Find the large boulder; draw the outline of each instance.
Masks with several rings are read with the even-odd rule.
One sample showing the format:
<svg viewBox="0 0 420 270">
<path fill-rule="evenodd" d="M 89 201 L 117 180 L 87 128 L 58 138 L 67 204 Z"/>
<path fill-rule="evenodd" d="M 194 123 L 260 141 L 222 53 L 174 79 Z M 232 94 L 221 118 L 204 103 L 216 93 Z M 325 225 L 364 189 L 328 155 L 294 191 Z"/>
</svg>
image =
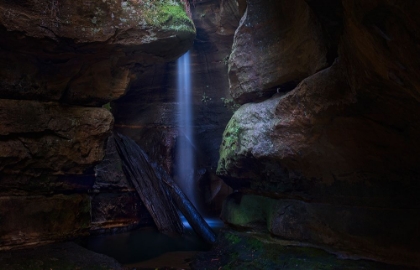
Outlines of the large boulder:
<svg viewBox="0 0 420 270">
<path fill-rule="evenodd" d="M 327 66 L 327 48 L 322 36 L 321 26 L 310 7 L 304 0 L 292 1 L 282 0 L 278 1 L 260 0 L 247 1 L 247 9 L 236 32 L 232 52 L 229 59 L 229 70 L 230 92 L 235 101 L 242 104 L 247 102 L 264 99 L 276 92 L 289 90 L 302 80 Z"/>
<path fill-rule="evenodd" d="M 250 230 L 268 233 L 284 240 L 295 241 L 301 245 L 304 242 L 332 252 L 351 254 L 356 254 L 360 258 L 374 259 L 401 265 L 419 265 L 420 261 L 418 256 L 419 252 L 417 241 L 420 236 L 417 228 L 420 226 L 420 220 L 417 209 L 398 209 L 380 208 L 361 206 L 313 202 L 296 199 L 270 197 L 237 192 L 229 196 L 226 200 L 221 216 L 224 222 L 242 230 Z"/>
<path fill-rule="evenodd" d="M 195 34 L 194 25 L 186 13 L 184 2 L 168 0 L 162 1 L 103 1 L 30 1 L 20 2 L 0 1 L 0 12 L 5 15 L 0 17 L 0 35 L 4 43 L 0 52 L 0 74 L 2 78 L 0 97 L 4 98 L 61 100 L 70 103 L 97 105 L 116 99 L 125 93 L 131 77 L 133 66 L 173 59 L 178 56 L 190 46 Z"/>
<path fill-rule="evenodd" d="M 416 29 L 420 26 L 420 21 L 412 12 L 418 9 L 418 4 L 379 0 L 371 2 L 343 1 L 343 5 L 333 11 L 342 16 L 328 16 L 321 12 L 315 1 L 307 1 L 323 28 L 321 37 L 327 39 L 324 44 L 338 44 L 337 58 L 332 65 L 304 79 L 298 86 L 288 93 L 277 93 L 261 101 L 257 98 L 242 106 L 234 115 L 226 128 L 221 146 L 218 173 L 230 186 L 243 191 L 245 197 L 255 193 L 275 199 L 274 213 L 284 213 L 284 217 L 263 217 L 270 221 L 269 231 L 278 236 L 332 247 L 337 250 L 345 250 L 364 256 L 418 265 L 419 250 L 411 239 L 419 240 L 420 236 L 416 230 L 420 226 L 419 220 L 411 217 L 420 215 L 420 201 L 416 192 L 420 187 L 420 170 L 418 164 L 420 156 L 420 145 L 417 139 L 420 134 L 420 127 L 416 119 L 419 112 L 419 49 Z M 338 36 L 327 34 L 331 29 L 325 18 L 341 18 L 336 23 L 344 28 L 340 31 L 330 31 L 338 35 L 340 42 L 328 39 Z M 262 53 L 267 56 L 270 52 L 251 51 L 240 51 L 249 55 Z M 399 254 L 398 250 L 407 255 L 402 261 L 390 254 Z M 225 218 L 233 225 L 240 225 L 238 220 L 231 219 L 228 213 Z M 352 219 L 356 224 L 345 226 L 339 221 Z M 238 200 L 228 200 L 226 208 L 231 209 Z M 295 66 L 284 63 L 281 68 L 293 70 Z M 247 212 L 246 207 L 237 210 L 238 216 Z M 242 33 L 238 30 L 235 39 L 240 41 Z M 242 61 L 232 54 L 231 62 Z M 243 70 L 239 76 L 248 77 L 247 71 Z M 302 51 L 295 56 L 306 55 L 309 51 Z M 280 73 L 268 65 L 273 74 Z M 291 206 L 286 212 L 283 202 Z M 387 217 L 398 222 L 386 222 Z M 265 78 L 263 74 L 258 74 L 257 79 Z M 292 44 L 285 41 L 285 47 Z"/>
</svg>

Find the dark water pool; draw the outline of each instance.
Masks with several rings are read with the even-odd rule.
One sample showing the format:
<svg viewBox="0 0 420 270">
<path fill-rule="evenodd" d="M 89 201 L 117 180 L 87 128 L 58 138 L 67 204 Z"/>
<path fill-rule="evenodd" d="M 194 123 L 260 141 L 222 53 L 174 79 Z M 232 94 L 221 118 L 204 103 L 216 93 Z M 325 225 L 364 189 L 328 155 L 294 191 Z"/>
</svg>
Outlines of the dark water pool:
<svg viewBox="0 0 420 270">
<path fill-rule="evenodd" d="M 95 252 L 107 255 L 114 258 L 122 264 L 133 264 L 155 258 L 165 253 L 185 251 L 204 251 L 209 250 L 210 246 L 201 240 L 192 230 L 187 222 L 183 220 L 185 231 L 184 235 L 176 237 L 163 234 L 152 228 L 145 228 L 129 232 L 109 235 L 105 235 L 91 236 L 83 240 L 81 244 L 86 248 Z M 218 219 L 206 219 L 207 223 L 217 232 L 224 224 Z"/>
</svg>

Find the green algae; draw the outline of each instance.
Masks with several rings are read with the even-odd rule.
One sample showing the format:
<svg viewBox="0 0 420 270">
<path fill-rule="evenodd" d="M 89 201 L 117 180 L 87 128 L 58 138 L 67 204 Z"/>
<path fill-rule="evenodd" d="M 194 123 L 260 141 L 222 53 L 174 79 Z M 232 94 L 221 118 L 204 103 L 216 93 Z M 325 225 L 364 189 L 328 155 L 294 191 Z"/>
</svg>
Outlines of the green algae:
<svg viewBox="0 0 420 270">
<path fill-rule="evenodd" d="M 146 22 L 156 27 L 159 27 L 165 30 L 190 31 L 193 24 L 191 20 L 187 15 L 182 4 L 170 1 L 160 1 L 156 3 L 156 12 L 149 11 L 150 13 L 146 15 Z"/>
<path fill-rule="evenodd" d="M 187 15 L 184 5 L 180 1 L 168 0 L 149 0 L 145 1 L 126 1 L 121 4 L 122 10 L 120 14 L 120 21 L 127 24 L 134 21 L 146 25 L 158 28 L 164 30 L 173 30 L 180 31 L 195 32 L 194 25 L 191 19 Z"/>
<path fill-rule="evenodd" d="M 234 117 L 232 117 L 225 129 L 223 136 L 223 140 L 220 149 L 219 154 L 220 156 L 217 169 L 217 174 L 223 175 L 229 170 L 225 166 L 228 164 L 235 164 L 234 160 L 238 157 L 236 154 L 240 148 L 240 138 L 242 130 L 238 123 Z"/>
<path fill-rule="evenodd" d="M 89 31 L 86 33 L 94 35 L 106 31 L 112 31 L 112 29 L 129 29 L 163 31 L 171 31 L 195 34 L 195 28 L 193 22 L 188 16 L 183 3 L 179 0 L 102 0 L 93 11 L 92 15 L 88 22 L 93 27 L 83 27 L 80 31 Z"/>
<path fill-rule="evenodd" d="M 105 104 L 101 107 L 107 109 L 108 111 L 112 111 L 112 107 L 110 102 L 109 102 Z"/>
<path fill-rule="evenodd" d="M 193 269 L 209 270 L 218 269 L 222 270 L 251 269 L 267 269 L 290 270 L 354 270 L 359 269 L 382 270 L 408 270 L 409 268 L 402 266 L 396 266 L 365 260 L 358 260 L 342 259 L 321 249 L 311 247 L 295 246 L 286 243 L 281 244 L 279 240 L 266 235 L 251 233 L 244 233 L 226 230 L 221 232 L 217 243 L 212 251 L 205 253 L 199 254 L 192 264 Z"/>
</svg>

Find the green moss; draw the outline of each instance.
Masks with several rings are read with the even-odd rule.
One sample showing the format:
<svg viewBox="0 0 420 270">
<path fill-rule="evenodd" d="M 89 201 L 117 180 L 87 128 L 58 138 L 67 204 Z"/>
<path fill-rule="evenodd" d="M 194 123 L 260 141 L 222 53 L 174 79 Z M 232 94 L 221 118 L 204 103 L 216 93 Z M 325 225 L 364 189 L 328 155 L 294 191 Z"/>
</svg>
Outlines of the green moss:
<svg viewBox="0 0 420 270">
<path fill-rule="evenodd" d="M 225 236 L 227 240 L 228 240 L 230 244 L 236 244 L 240 242 L 241 238 L 240 239 L 237 235 L 231 234 L 226 234 Z"/>
<path fill-rule="evenodd" d="M 102 106 L 102 107 L 110 111 L 112 110 L 112 108 L 110 102 L 107 103 Z"/>
<path fill-rule="evenodd" d="M 124 1 L 99 1 L 98 6 L 94 12 L 94 17 L 90 18 L 90 23 L 92 23 L 93 27 L 89 28 L 90 34 L 95 34 L 101 31 L 103 27 L 109 27 L 111 13 L 112 15 L 112 24 L 122 28 L 147 28 L 151 27 L 160 30 L 180 31 L 190 33 L 195 33 L 195 28 L 193 22 L 187 15 L 184 4 L 179 0 L 128 0 Z"/>
<path fill-rule="evenodd" d="M 347 260 L 341 259 L 320 249 L 308 247 L 292 246 L 281 240 L 273 238 L 268 235 L 259 233 L 243 233 L 231 231 L 222 231 L 217 244 L 214 249 L 206 254 L 201 254 L 193 264 L 193 269 L 271 269 L 294 270 L 326 270 L 339 269 L 354 270 L 361 269 L 380 270 L 378 269 L 408 270 L 409 268 L 398 266 L 392 266 L 371 261 L 361 260 Z"/>
<path fill-rule="evenodd" d="M 236 155 L 240 148 L 240 137 L 243 130 L 238 124 L 234 116 L 229 122 L 224 131 L 223 136 L 223 140 L 220 149 L 219 154 L 220 156 L 217 171 L 217 173 L 222 175 L 229 170 L 228 165 L 235 164 L 234 160 L 239 156 Z"/>
<path fill-rule="evenodd" d="M 239 109 L 240 105 L 241 104 L 237 104 L 232 98 L 221 98 L 222 102 L 223 102 L 224 106 L 225 107 L 229 109 L 233 112 L 234 112 Z"/>
<path fill-rule="evenodd" d="M 170 30 L 191 32 L 195 32 L 194 25 L 191 19 L 187 15 L 185 9 L 184 4 L 177 0 L 150 0 L 144 1 L 137 2 L 129 1 L 122 3 L 122 12 L 120 15 L 120 20 L 122 23 L 129 24 L 134 21 L 138 21 L 147 25 L 162 29 L 163 30 Z"/>
<path fill-rule="evenodd" d="M 151 25 L 161 28 L 165 30 L 190 31 L 193 29 L 193 24 L 191 20 L 187 15 L 182 4 L 172 1 L 160 1 L 155 3 L 156 8 L 148 11 L 145 17 L 146 22 Z"/>
<path fill-rule="evenodd" d="M 232 118 L 230 122 L 228 124 L 224 132 L 223 136 L 223 140 L 222 144 L 226 150 L 231 150 L 236 149 L 239 145 L 239 141 L 241 133 L 241 128 L 238 124 L 236 120 L 237 119 Z"/>
<path fill-rule="evenodd" d="M 266 227 L 268 228 L 272 214 L 273 204 L 275 204 L 277 200 L 261 196 L 253 195 L 246 195 L 241 197 L 240 203 L 237 203 L 236 200 L 231 198 L 226 200 L 222 211 L 221 216 L 227 221 L 232 224 L 244 227 L 252 227 L 256 225 L 260 227 Z"/>
<path fill-rule="evenodd" d="M 201 101 L 204 103 L 206 103 L 212 100 L 213 99 L 208 96 L 207 95 L 204 91 L 202 97 Z"/>
</svg>

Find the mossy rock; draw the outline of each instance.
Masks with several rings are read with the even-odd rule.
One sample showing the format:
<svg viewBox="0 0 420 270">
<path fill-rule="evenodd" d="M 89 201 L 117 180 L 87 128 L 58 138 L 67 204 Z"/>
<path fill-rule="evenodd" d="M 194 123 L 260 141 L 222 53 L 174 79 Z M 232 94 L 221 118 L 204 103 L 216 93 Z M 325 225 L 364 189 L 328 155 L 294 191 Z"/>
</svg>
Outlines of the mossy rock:
<svg viewBox="0 0 420 270">
<path fill-rule="evenodd" d="M 212 251 L 198 255 L 192 264 L 192 269 L 209 270 L 221 269 L 225 270 L 232 269 L 267 269 L 290 270 L 330 270 L 334 269 L 349 270 L 369 269 L 370 270 L 407 270 L 411 268 L 400 266 L 396 266 L 365 260 L 358 260 L 342 259 L 323 250 L 311 247 L 293 246 L 288 242 L 273 238 L 266 234 L 248 233 L 225 230 L 220 233 L 217 244 Z"/>
</svg>

